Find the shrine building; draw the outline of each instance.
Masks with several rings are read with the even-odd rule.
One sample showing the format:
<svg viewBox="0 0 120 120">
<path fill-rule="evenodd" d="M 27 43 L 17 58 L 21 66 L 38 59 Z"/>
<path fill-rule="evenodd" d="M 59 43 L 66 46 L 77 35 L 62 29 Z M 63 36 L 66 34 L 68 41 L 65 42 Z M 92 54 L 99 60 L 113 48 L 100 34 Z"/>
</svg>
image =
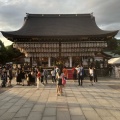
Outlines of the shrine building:
<svg viewBox="0 0 120 120">
<path fill-rule="evenodd" d="M 23 53 L 24 53 L 27 58 L 30 58 L 30 64 L 32 65 L 35 63 L 39 63 L 45 67 L 50 67 L 55 65 L 62 64 L 66 66 L 67 67 L 72 67 L 73 65 L 77 65 L 81 63 L 82 63 L 86 66 L 88 66 L 90 62 L 92 62 L 96 60 L 96 54 L 101 52 L 106 46 L 107 48 L 107 41 L 115 37 L 115 36 L 118 32 L 118 30 L 114 31 L 109 31 L 101 30 L 97 25 L 95 21 L 95 17 L 91 14 L 31 14 L 27 13 L 22 27 L 18 30 L 14 31 L 1 31 L 4 37 L 13 42 L 13 47 L 18 49 Z"/>
</svg>

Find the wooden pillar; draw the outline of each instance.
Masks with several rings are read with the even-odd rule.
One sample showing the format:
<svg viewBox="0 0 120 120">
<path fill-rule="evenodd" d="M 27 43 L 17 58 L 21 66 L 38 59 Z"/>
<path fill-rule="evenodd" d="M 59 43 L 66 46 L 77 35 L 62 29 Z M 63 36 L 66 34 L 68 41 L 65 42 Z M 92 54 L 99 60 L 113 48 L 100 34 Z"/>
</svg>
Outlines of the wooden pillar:
<svg viewBox="0 0 120 120">
<path fill-rule="evenodd" d="M 51 59 L 52 58 L 48 57 L 48 67 L 51 67 Z"/>
<path fill-rule="evenodd" d="M 72 56 L 69 57 L 70 67 L 72 67 Z"/>
<path fill-rule="evenodd" d="M 32 64 L 33 60 L 32 62 L 32 57 L 30 57 L 30 65 L 32 68 Z"/>
<path fill-rule="evenodd" d="M 59 42 L 59 57 L 61 57 L 61 42 Z"/>
</svg>

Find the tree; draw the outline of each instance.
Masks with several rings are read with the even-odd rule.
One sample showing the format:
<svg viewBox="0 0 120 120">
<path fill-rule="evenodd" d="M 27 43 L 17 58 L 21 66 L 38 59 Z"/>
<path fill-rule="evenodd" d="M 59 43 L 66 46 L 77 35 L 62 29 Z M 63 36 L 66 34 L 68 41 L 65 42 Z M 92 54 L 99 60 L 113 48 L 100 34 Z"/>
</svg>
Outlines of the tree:
<svg viewBox="0 0 120 120">
<path fill-rule="evenodd" d="M 6 63 L 7 57 L 6 49 L 2 41 L 0 39 L 0 64 L 2 64 Z"/>
<path fill-rule="evenodd" d="M 110 51 L 111 53 L 118 54 L 120 55 L 120 41 L 119 43 L 120 39 L 114 39 L 116 38 L 112 39 L 107 42 L 108 46 L 107 48 L 103 49 L 103 51 Z M 119 45 L 118 46 L 118 44 L 119 44 Z"/>
<path fill-rule="evenodd" d="M 111 51 L 115 54 L 119 54 L 120 56 L 120 46 L 118 46 L 115 50 Z"/>
<path fill-rule="evenodd" d="M 22 53 L 17 49 L 13 48 L 13 44 L 9 46 L 5 47 L 2 41 L 0 39 L 0 47 L 1 45 L 0 50 L 0 64 L 5 64 L 7 62 L 12 62 L 14 58 L 16 58 L 24 54 Z"/>
<path fill-rule="evenodd" d="M 12 60 L 22 55 L 24 54 L 22 53 L 18 50 L 19 49 L 13 48 L 13 44 L 11 45 L 6 47 L 6 51 L 8 56 L 8 63 L 10 61 L 14 61 Z"/>
<path fill-rule="evenodd" d="M 112 39 L 107 42 L 108 46 L 106 49 L 108 50 L 112 50 L 110 51 L 114 50 L 118 47 L 117 42 L 118 41 L 114 38 Z"/>
</svg>

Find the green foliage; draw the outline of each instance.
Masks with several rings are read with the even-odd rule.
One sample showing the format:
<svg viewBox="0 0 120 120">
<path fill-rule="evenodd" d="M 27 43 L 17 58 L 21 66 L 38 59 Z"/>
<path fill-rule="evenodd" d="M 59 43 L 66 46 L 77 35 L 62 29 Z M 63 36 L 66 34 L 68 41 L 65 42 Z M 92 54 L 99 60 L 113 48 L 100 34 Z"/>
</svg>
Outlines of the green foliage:
<svg viewBox="0 0 120 120">
<path fill-rule="evenodd" d="M 119 46 L 114 50 L 112 51 L 113 53 L 118 54 L 120 55 L 120 46 Z"/>
<path fill-rule="evenodd" d="M 12 45 L 5 47 L 3 43 L 2 42 L 1 40 L 0 42 L 0 47 L 1 45 L 0 52 L 0 64 L 5 64 L 7 62 L 12 62 L 14 58 L 16 58 L 22 55 L 24 54 L 20 53 L 20 51 L 12 47 L 14 46 Z"/>
<path fill-rule="evenodd" d="M 2 41 L 0 41 L 0 64 L 2 64 L 6 63 L 7 56 L 6 49 Z"/>
<path fill-rule="evenodd" d="M 115 38 L 110 40 L 106 43 L 108 44 L 107 50 L 114 50 L 118 47 L 117 42 L 117 40 Z"/>
<path fill-rule="evenodd" d="M 114 39 L 109 40 L 107 41 L 108 47 L 102 50 L 105 51 L 110 51 L 115 54 L 119 54 L 120 56 L 120 46 L 118 46 L 118 44 L 119 40 L 114 38 Z"/>
</svg>

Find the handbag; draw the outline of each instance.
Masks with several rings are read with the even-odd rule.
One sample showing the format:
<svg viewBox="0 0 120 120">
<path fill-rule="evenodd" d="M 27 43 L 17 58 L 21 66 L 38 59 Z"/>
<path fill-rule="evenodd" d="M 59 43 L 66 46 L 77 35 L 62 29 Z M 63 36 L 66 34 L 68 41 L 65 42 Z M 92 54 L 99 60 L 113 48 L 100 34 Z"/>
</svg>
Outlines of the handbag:
<svg viewBox="0 0 120 120">
<path fill-rule="evenodd" d="M 65 85 L 66 83 L 66 81 L 64 77 L 62 77 L 62 84 Z"/>
<path fill-rule="evenodd" d="M 27 81 L 29 81 L 29 77 L 27 75 Z"/>
</svg>

